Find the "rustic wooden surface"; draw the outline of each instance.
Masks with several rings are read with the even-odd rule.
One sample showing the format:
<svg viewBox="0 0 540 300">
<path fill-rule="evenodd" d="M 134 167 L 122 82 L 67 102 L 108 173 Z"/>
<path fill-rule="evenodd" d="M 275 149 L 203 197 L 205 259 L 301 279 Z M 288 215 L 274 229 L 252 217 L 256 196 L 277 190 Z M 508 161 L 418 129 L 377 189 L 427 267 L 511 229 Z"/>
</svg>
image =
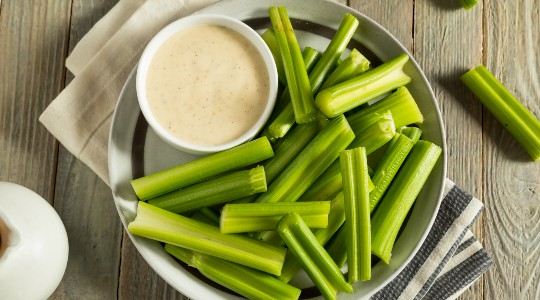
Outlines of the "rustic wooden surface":
<svg viewBox="0 0 540 300">
<path fill-rule="evenodd" d="M 501 1 L 485 0 L 468 12 L 460 8 L 457 0 L 378 0 L 341 1 L 369 16 L 384 26 L 408 48 L 425 72 L 437 96 L 447 129 L 449 177 L 483 201 L 486 208 L 472 230 L 493 257 L 494 263 L 487 273 L 462 295 L 461 299 L 540 299 L 540 163 L 532 163 L 514 139 L 468 91 L 459 81 L 459 76 L 466 70 L 481 64 L 486 65 L 536 116 L 540 116 L 540 0 Z M 119 0 L 55 0 L 39 1 L 0 0 L 0 180 L 21 184 L 35 191 L 53 204 L 66 226 L 70 244 L 70 256 L 65 276 L 51 299 L 185 299 L 154 273 L 134 248 L 119 222 L 109 189 L 86 166 L 76 159 L 52 137 L 38 121 L 38 116 L 72 78 L 64 67 L 65 58 L 84 35 Z"/>
</svg>

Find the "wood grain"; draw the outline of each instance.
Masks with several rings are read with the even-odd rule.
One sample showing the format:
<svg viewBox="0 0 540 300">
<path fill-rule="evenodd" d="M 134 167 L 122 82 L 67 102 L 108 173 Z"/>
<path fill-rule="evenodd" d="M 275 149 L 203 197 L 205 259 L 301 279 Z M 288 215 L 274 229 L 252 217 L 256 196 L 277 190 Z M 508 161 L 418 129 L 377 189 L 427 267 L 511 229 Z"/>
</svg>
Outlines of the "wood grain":
<svg viewBox="0 0 540 300">
<path fill-rule="evenodd" d="M 38 117 L 48 104 L 62 89 L 64 80 L 63 63 L 67 49 L 68 29 L 70 9 L 70 3 L 62 0 L 52 1 L 5 1 L 1 3 L 0 26 L 0 159 L 0 180 L 8 181 L 20 184 L 29 188 L 51 202 L 53 198 L 57 151 L 57 144 L 54 139 L 38 121 Z"/>
<path fill-rule="evenodd" d="M 482 108 L 465 86 L 460 82 L 459 77 L 468 69 L 482 63 L 482 3 L 467 11 L 452 5 L 435 1 L 415 1 L 414 49 L 415 57 L 425 73 L 432 87 L 437 99 L 445 122 L 448 160 L 448 172 L 447 176 L 467 191 L 479 198 L 482 196 Z M 479 280 L 462 295 L 462 299 L 481 299 L 483 292 L 483 281 Z M 479 240 L 483 243 L 482 214 L 479 219 L 473 226 L 472 231 Z"/>
<path fill-rule="evenodd" d="M 117 297 L 122 229 L 114 204 L 110 190 L 93 172 L 64 148 L 60 146 L 58 160 L 54 206 L 63 221 L 67 231 L 70 245 L 69 259 L 64 278 L 50 299 L 75 299 L 83 295 L 87 299 L 113 299 Z M 69 53 L 91 27 L 115 4 L 117 0 L 86 1 L 82 0 L 76 0 L 72 2 L 69 42 Z M 70 82 L 72 78 L 71 74 L 66 74 L 66 82 Z"/>
<path fill-rule="evenodd" d="M 540 299 L 540 164 L 532 162 L 527 154 L 518 143 L 493 117 L 488 111 L 484 110 L 483 125 L 485 134 L 483 147 L 485 164 L 484 199 L 486 205 L 485 218 L 485 241 L 484 245 L 493 256 L 494 264 L 486 274 L 486 290 L 485 299 Z M 538 55 L 540 51 L 540 0 L 524 0 L 522 1 L 488 1 L 484 15 L 485 25 L 484 61 L 487 68 L 527 107 L 540 118 L 540 84 L 539 80 L 540 62 Z"/>
</svg>

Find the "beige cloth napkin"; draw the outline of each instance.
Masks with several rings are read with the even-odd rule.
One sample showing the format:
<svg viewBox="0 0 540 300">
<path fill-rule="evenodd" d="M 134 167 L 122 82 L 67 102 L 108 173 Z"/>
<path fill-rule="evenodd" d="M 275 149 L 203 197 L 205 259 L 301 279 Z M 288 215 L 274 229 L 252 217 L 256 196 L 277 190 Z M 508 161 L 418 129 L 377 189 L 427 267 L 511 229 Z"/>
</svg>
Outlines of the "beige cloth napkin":
<svg viewBox="0 0 540 300">
<path fill-rule="evenodd" d="M 48 130 L 73 154 L 92 169 L 105 183 L 109 184 L 107 161 L 108 138 L 112 117 L 119 94 L 128 76 L 137 63 L 144 48 L 152 36 L 167 24 L 216 2 L 216 0 L 120 0 L 114 8 L 93 27 L 78 44 L 66 61 L 67 68 L 75 75 L 74 79 L 45 110 L 39 119 Z"/>
</svg>

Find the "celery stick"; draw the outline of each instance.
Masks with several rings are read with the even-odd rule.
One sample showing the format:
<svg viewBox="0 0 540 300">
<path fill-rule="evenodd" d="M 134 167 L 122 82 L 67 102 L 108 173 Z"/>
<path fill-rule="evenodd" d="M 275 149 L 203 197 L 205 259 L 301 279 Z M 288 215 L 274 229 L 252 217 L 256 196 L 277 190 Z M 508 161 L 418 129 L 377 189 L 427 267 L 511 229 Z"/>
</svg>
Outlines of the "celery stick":
<svg viewBox="0 0 540 300">
<path fill-rule="evenodd" d="M 468 10 L 475 6 L 477 4 L 478 0 L 460 0 L 460 3 L 462 7 L 466 10 Z"/>
<path fill-rule="evenodd" d="M 461 79 L 476 96 L 481 102 L 495 117 L 518 141 L 535 161 L 540 160 L 540 121 L 516 98 L 495 78 L 485 66 L 480 65 L 461 76 Z"/>
<path fill-rule="evenodd" d="M 283 67 L 283 63 L 281 57 L 281 56 L 275 35 L 272 29 L 269 28 L 262 33 L 261 37 L 265 42 L 271 52 L 275 62 L 279 80 L 282 84 L 286 85 L 286 79 Z"/>
<path fill-rule="evenodd" d="M 395 134 L 395 130 L 394 123 L 392 118 L 385 118 L 371 125 L 366 129 L 358 134 L 357 136 L 349 146 L 349 149 L 360 147 L 365 147 L 367 154 L 370 154 L 385 144 L 392 139 Z"/>
<path fill-rule="evenodd" d="M 368 70 L 370 66 L 370 61 L 366 58 L 357 50 L 353 49 L 348 57 L 344 60 L 343 60 L 323 83 L 320 88 L 322 90 L 332 86 L 340 83 L 354 77 Z"/>
<path fill-rule="evenodd" d="M 330 207 L 330 211 L 328 215 L 328 226 L 325 228 L 312 229 L 313 234 L 319 243 L 324 246 L 341 226 L 345 220 L 343 194 L 339 193 L 331 202 Z M 286 255 L 284 264 L 279 279 L 284 282 L 289 282 L 294 276 L 301 269 L 301 265 L 292 253 L 289 250 Z"/>
<path fill-rule="evenodd" d="M 302 290 L 282 282 L 269 274 L 212 256 L 178 247 L 167 243 L 165 250 L 175 257 L 189 265 L 198 269 L 207 278 L 249 299 L 266 299 L 270 300 L 277 299 L 298 299 Z"/>
<path fill-rule="evenodd" d="M 325 250 L 319 243 L 311 231 L 305 224 L 300 216 L 293 212 L 283 217 L 278 226 L 278 233 L 285 242 L 291 252 L 299 261 L 303 268 L 322 294 L 325 299 L 336 299 L 339 291 L 352 292 L 353 288 L 345 279 L 339 268 L 333 261 Z"/>
<path fill-rule="evenodd" d="M 348 271 L 348 281 L 353 282 L 371 280 L 371 238 L 370 215 L 368 180 L 368 173 L 366 151 L 365 147 L 359 147 L 350 150 L 346 150 L 340 153 L 340 162 L 343 181 L 343 190 L 345 206 L 345 215 L 347 222 L 345 223 L 347 234 L 346 238 Z"/>
<path fill-rule="evenodd" d="M 336 264 L 340 268 L 344 266 L 347 261 L 347 245 L 346 247 L 347 234 L 346 225 L 345 227 L 346 220 L 343 225 L 339 228 L 330 241 L 326 244 L 325 249 Z M 287 253 L 285 261 L 287 260 Z M 285 262 L 284 265 L 285 268 Z"/>
<path fill-rule="evenodd" d="M 295 74 L 300 98 L 291 98 L 291 102 L 293 107 L 296 122 L 299 124 L 305 124 L 314 121 L 318 111 L 315 105 L 310 83 L 299 45 L 285 7 L 279 7 L 278 9 L 281 20 L 284 27 L 285 33 L 293 61 L 295 70 Z"/>
<path fill-rule="evenodd" d="M 358 25 L 358 20 L 353 16 L 346 13 L 336 33 L 327 47 L 322 56 L 308 76 L 311 86 L 313 95 L 315 95 L 319 89 L 327 75 L 331 70 L 351 39 Z M 288 104 L 283 110 L 275 121 L 270 125 L 269 130 L 271 135 L 276 138 L 283 137 L 287 132 L 295 121 L 293 108 L 291 104 Z"/>
<path fill-rule="evenodd" d="M 268 187 L 268 191 L 262 194 L 257 198 L 256 202 L 262 203 L 285 202 L 295 202 L 307 189 L 330 165 L 338 156 L 340 152 L 346 148 L 353 139 L 354 135 L 344 116 L 338 116 L 330 121 L 330 123 L 316 135 L 313 139 L 291 163 Z"/>
<path fill-rule="evenodd" d="M 423 186 L 436 163 L 442 151 L 441 148 L 427 141 L 419 140 L 413 147 L 392 183 L 383 197 L 379 206 L 375 212 L 372 219 L 372 253 L 382 259 L 385 263 L 389 263 L 393 246 L 399 230 L 415 200 Z"/>
<path fill-rule="evenodd" d="M 390 184 L 412 148 L 414 144 L 413 141 L 406 136 L 398 133 L 393 139 L 393 142 L 383 155 L 377 164 L 374 175 L 372 176 L 372 180 L 375 186 L 374 190 L 370 192 L 369 197 L 370 212 L 373 212 Z"/>
<path fill-rule="evenodd" d="M 308 227 L 313 228 L 326 228 L 328 225 L 328 216 L 330 209 L 330 201 L 319 201 L 317 202 L 306 202 L 298 203 L 294 202 L 278 203 L 257 203 L 235 204 L 229 204 L 225 205 L 222 211 L 220 221 L 220 229 L 221 233 L 238 233 L 260 231 L 271 230 L 275 230 L 280 219 L 286 214 L 290 212 L 295 212 L 302 216 Z"/>
<path fill-rule="evenodd" d="M 404 73 L 403 68 L 409 59 L 405 53 L 381 65 L 358 76 L 336 85 L 321 91 L 318 93 L 315 101 L 317 108 L 329 118 L 337 116 L 390 91 L 409 83 L 411 79 L 408 75 Z"/>
<path fill-rule="evenodd" d="M 388 110 L 384 112 L 374 112 L 368 115 L 364 116 L 361 120 L 356 120 L 360 122 L 354 122 L 354 127 L 351 127 L 357 136 L 368 128 L 375 123 L 379 122 L 378 121 L 386 119 L 391 120 L 394 122 L 393 116 L 390 110 Z M 349 117 L 346 118 L 349 120 Z"/>
<path fill-rule="evenodd" d="M 419 128 L 415 127 L 410 127 L 404 126 L 396 131 L 408 137 L 413 143 L 413 144 L 417 142 L 420 138 L 422 134 L 422 132 Z"/>
<path fill-rule="evenodd" d="M 204 157 L 178 166 L 136 179 L 131 181 L 132 186 L 139 199 L 146 200 L 178 189 L 196 183 L 200 182 L 217 175 L 251 165 L 274 156 L 273 149 L 266 136 L 227 150 Z"/>
<path fill-rule="evenodd" d="M 275 151 L 275 156 L 272 158 L 265 161 L 263 165 L 265 171 L 267 184 L 270 185 L 281 172 L 289 165 L 314 137 L 319 131 L 318 125 L 313 122 L 312 123 L 299 125 L 289 134 L 283 138 L 279 147 Z M 246 203 L 253 202 L 259 195 L 254 193 L 253 195 L 236 200 L 232 203 Z"/>
<path fill-rule="evenodd" d="M 166 243 L 172 244 L 192 250 L 212 255 L 279 276 L 284 260 L 286 249 L 275 246 L 240 235 L 229 235 L 221 234 L 218 227 L 207 224 L 155 207 L 139 200 L 136 218 L 128 226 L 129 233 Z"/>
<path fill-rule="evenodd" d="M 381 100 L 347 117 L 350 124 L 351 128 L 359 130 L 372 124 L 371 117 L 374 114 L 381 114 L 390 111 L 392 115 L 394 122 L 396 128 L 415 123 L 420 125 L 423 121 L 423 117 L 414 99 L 406 87 L 400 87 L 393 93 Z"/>
<path fill-rule="evenodd" d="M 180 214 L 201 208 L 223 203 L 251 195 L 264 192 L 267 190 L 265 171 L 264 167 L 261 166 L 248 170 L 239 171 L 211 179 L 207 181 L 192 185 L 179 190 L 162 195 L 148 200 L 148 203 L 163 209 Z"/>
</svg>

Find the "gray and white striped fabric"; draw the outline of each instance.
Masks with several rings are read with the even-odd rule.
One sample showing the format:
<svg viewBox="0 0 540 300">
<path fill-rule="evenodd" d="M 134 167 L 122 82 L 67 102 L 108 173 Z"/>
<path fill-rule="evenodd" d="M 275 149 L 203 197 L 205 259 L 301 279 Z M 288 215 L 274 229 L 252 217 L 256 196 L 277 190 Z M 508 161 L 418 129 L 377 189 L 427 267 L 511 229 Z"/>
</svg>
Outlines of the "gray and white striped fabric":
<svg viewBox="0 0 540 300">
<path fill-rule="evenodd" d="M 492 263 L 490 256 L 473 235 L 470 230 L 471 225 L 475 222 L 483 207 L 481 202 L 447 179 L 445 186 L 445 194 L 433 226 L 424 243 L 417 254 L 395 279 L 374 295 L 370 299 L 455 299 L 486 271 Z"/>
</svg>

